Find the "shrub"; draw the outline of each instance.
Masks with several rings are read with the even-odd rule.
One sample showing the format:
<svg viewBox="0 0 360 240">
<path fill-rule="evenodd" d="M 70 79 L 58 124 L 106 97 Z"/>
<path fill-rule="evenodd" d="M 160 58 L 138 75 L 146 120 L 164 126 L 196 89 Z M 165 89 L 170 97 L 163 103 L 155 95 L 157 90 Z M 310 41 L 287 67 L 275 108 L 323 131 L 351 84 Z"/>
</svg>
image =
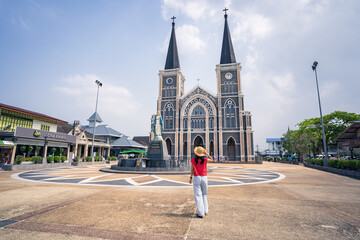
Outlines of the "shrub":
<svg viewBox="0 0 360 240">
<path fill-rule="evenodd" d="M 338 166 L 338 164 L 340 160 L 336 159 L 331 159 L 329 160 L 328 161 L 328 166 L 330 167 L 337 168 Z"/>
<path fill-rule="evenodd" d="M 94 159 L 96 161 L 101 161 L 102 160 L 101 157 L 97 156 L 95 156 Z"/>
<path fill-rule="evenodd" d="M 311 164 L 323 166 L 323 164 L 324 160 L 322 159 L 310 159 L 310 162 Z"/>
<path fill-rule="evenodd" d="M 110 156 L 109 160 L 112 161 L 116 161 L 117 159 L 117 157 L 115 156 Z"/>
<path fill-rule="evenodd" d="M 87 161 L 85 162 L 90 162 L 91 161 L 91 157 L 90 156 L 86 156 L 85 160 Z"/>
<path fill-rule="evenodd" d="M 42 157 L 40 156 L 32 156 L 31 159 L 34 164 L 37 164 L 42 162 Z"/>
<path fill-rule="evenodd" d="M 79 161 L 79 157 L 77 156 L 75 156 L 73 160 L 74 162 L 78 162 Z"/>
<path fill-rule="evenodd" d="M 337 168 L 345 169 L 347 166 L 347 161 L 349 160 L 339 160 L 338 165 L 337 163 Z"/>
<path fill-rule="evenodd" d="M 322 159 L 317 159 L 316 164 L 322 166 L 324 165 L 324 160 Z"/>
<path fill-rule="evenodd" d="M 356 160 L 356 169 L 359 170 L 360 170 L 360 160 Z"/>
<path fill-rule="evenodd" d="M 349 168 L 351 170 L 356 170 L 357 168 L 357 160 L 348 160 L 348 163 L 347 168 Z"/>
<path fill-rule="evenodd" d="M 27 157 L 23 158 L 23 161 L 26 162 L 31 162 L 32 160 L 32 158 L 30 157 Z"/>
<path fill-rule="evenodd" d="M 61 156 L 60 158 L 61 162 L 64 162 L 66 160 L 66 156 Z"/>
<path fill-rule="evenodd" d="M 23 160 L 23 156 L 21 155 L 17 155 L 15 159 L 15 163 L 17 164 L 21 164 L 21 163 Z"/>
<path fill-rule="evenodd" d="M 47 163 L 52 163 L 54 161 L 54 157 L 52 156 L 47 156 L 46 159 L 47 159 Z"/>
<path fill-rule="evenodd" d="M 60 156 L 54 156 L 54 163 L 59 163 L 60 161 Z"/>
<path fill-rule="evenodd" d="M 25 146 L 21 146 L 20 148 L 20 152 L 24 153 L 25 152 L 27 147 Z"/>
</svg>

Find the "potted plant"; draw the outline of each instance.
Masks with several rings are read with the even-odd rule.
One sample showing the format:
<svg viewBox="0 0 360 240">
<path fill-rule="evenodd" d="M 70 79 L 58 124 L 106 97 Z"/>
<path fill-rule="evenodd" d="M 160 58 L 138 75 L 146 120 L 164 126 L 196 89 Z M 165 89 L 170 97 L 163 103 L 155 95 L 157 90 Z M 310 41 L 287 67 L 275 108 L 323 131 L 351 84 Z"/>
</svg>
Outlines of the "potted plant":
<svg viewBox="0 0 360 240">
<path fill-rule="evenodd" d="M 21 164 L 23 160 L 24 157 L 21 155 L 17 155 L 15 159 L 15 163 L 17 164 Z"/>
<path fill-rule="evenodd" d="M 56 150 L 56 149 L 54 146 L 52 149 L 51 147 L 51 152 L 54 157 Z"/>
<path fill-rule="evenodd" d="M 38 156 L 40 151 L 41 147 L 37 146 L 35 148 L 35 156 Z"/>
<path fill-rule="evenodd" d="M 31 161 L 35 164 L 41 163 L 41 159 L 42 160 L 40 156 L 32 156 L 31 159 Z"/>
<path fill-rule="evenodd" d="M 27 155 L 29 158 L 32 151 L 34 148 L 33 146 L 29 145 L 28 148 L 27 153 Z"/>
<path fill-rule="evenodd" d="M 60 161 L 60 156 L 54 156 L 54 163 L 59 163 Z"/>
<path fill-rule="evenodd" d="M 20 146 L 20 149 L 19 147 L 21 154 L 22 152 L 23 156 L 24 158 L 26 153 L 25 152 L 27 147 L 25 146 Z"/>
<path fill-rule="evenodd" d="M 52 163 L 54 161 L 54 157 L 50 155 L 46 157 L 47 161 L 47 163 Z"/>
<path fill-rule="evenodd" d="M 59 148 L 59 153 L 60 157 L 61 157 L 64 151 L 64 149 L 63 148 Z"/>
<path fill-rule="evenodd" d="M 79 157 L 77 156 L 76 155 L 73 159 L 73 162 L 72 160 L 71 165 L 76 166 L 77 166 L 79 161 Z"/>
</svg>

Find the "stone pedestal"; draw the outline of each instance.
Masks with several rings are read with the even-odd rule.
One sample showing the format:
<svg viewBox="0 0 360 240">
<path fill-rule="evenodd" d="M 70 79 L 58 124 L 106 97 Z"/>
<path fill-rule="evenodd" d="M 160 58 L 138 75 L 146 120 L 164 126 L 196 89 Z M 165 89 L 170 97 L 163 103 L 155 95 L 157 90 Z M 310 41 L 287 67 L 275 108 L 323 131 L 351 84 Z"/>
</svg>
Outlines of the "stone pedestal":
<svg viewBox="0 0 360 240">
<path fill-rule="evenodd" d="M 148 150 L 147 158 L 150 160 L 169 160 L 169 157 L 167 149 L 166 144 L 163 140 L 154 140 L 150 142 L 149 152 Z"/>
</svg>

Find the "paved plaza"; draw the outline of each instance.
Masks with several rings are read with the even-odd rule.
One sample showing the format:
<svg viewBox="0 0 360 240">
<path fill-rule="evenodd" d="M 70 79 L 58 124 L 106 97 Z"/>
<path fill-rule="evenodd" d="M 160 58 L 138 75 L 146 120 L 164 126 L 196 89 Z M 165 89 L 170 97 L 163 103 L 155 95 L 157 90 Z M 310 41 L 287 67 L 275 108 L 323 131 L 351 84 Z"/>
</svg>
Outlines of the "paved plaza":
<svg viewBox="0 0 360 240">
<path fill-rule="evenodd" d="M 355 179 L 294 165 L 265 162 L 261 165 L 225 164 L 208 164 L 212 171 L 209 175 L 209 214 L 203 219 L 196 218 L 196 211 L 191 184 L 187 183 L 188 175 L 113 174 L 99 171 L 99 169 L 110 166 L 72 167 L 21 172 L 0 172 L 0 239 L 360 239 L 360 181 Z"/>
</svg>

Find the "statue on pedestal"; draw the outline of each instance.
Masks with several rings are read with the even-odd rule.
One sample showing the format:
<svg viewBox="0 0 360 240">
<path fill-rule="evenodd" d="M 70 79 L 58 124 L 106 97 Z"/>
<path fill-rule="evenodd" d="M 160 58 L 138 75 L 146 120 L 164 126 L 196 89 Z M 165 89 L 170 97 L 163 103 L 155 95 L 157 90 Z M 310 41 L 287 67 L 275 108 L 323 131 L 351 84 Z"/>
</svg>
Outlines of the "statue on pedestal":
<svg viewBox="0 0 360 240">
<path fill-rule="evenodd" d="M 167 160 L 170 158 L 169 157 L 166 145 L 162 137 L 163 125 L 163 123 L 161 115 L 159 111 L 158 111 L 156 115 L 152 124 L 152 132 L 154 133 L 154 137 L 153 139 L 150 143 L 150 145 L 148 153 L 148 158 L 151 160 Z"/>
<path fill-rule="evenodd" d="M 162 118 L 159 111 L 157 114 L 154 119 L 154 121 L 152 125 L 152 130 L 154 134 L 154 140 L 164 140 L 162 139 L 162 135 L 163 127 Z"/>
</svg>

